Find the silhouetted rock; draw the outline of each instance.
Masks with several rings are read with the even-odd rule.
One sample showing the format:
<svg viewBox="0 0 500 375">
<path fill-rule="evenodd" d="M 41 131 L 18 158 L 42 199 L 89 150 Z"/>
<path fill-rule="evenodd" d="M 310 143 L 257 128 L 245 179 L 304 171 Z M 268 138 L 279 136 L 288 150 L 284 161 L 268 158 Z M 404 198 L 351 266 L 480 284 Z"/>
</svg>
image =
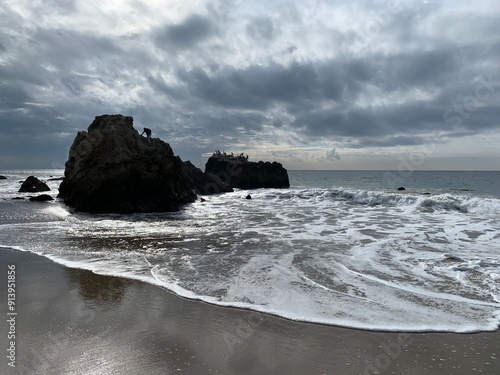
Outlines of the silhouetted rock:
<svg viewBox="0 0 500 375">
<path fill-rule="evenodd" d="M 397 190 L 400 191 L 404 191 L 407 190 L 403 187 L 398 187 Z"/>
<path fill-rule="evenodd" d="M 55 178 L 50 178 L 46 181 L 61 181 L 65 178 L 63 177 L 59 177 Z"/>
<path fill-rule="evenodd" d="M 187 179 L 189 184 L 194 191 L 198 194 L 203 195 L 207 195 L 220 193 L 227 192 L 233 192 L 233 190 L 230 186 L 223 182 L 216 176 L 210 173 L 206 173 L 192 164 L 190 161 L 184 161 L 183 164 L 183 172 Z"/>
<path fill-rule="evenodd" d="M 54 200 L 51 196 L 46 194 L 44 194 L 34 197 L 30 197 L 29 200 L 32 201 L 36 201 L 41 202 L 50 201 Z"/>
<path fill-rule="evenodd" d="M 196 197 L 183 173 L 181 159 L 174 155 L 169 144 L 157 138 L 148 139 L 140 136 L 133 126 L 133 117 L 118 115 L 97 116 L 88 128 L 88 132 L 83 131 L 78 133 L 69 152 L 69 158 L 65 165 L 65 176 L 59 188 L 59 197 L 63 198 L 65 203 L 81 211 L 104 213 L 161 212 L 178 210 L 182 204 L 195 201 Z"/>
<path fill-rule="evenodd" d="M 452 255 L 444 254 L 444 257 L 443 261 L 446 262 L 450 263 L 453 262 L 464 263 L 465 261 L 461 258 L 457 256 Z"/>
<path fill-rule="evenodd" d="M 4 180 L 8 178 L 7 177 L 0 175 L 0 180 Z"/>
<path fill-rule="evenodd" d="M 251 200 L 252 198 L 250 194 L 246 196 L 247 201 L 248 200 Z"/>
<path fill-rule="evenodd" d="M 205 173 L 212 173 L 233 188 L 249 189 L 262 188 L 287 188 L 290 186 L 287 171 L 280 163 L 274 162 L 250 162 L 246 157 L 227 155 L 220 153 L 216 153 L 208 159 L 205 168 Z"/>
<path fill-rule="evenodd" d="M 14 198 L 10 198 L 13 200 L 24 200 L 24 197 L 12 197 Z"/>
<path fill-rule="evenodd" d="M 37 178 L 33 176 L 29 176 L 22 184 L 18 192 L 38 192 L 49 191 L 51 190 L 45 183 L 41 181 Z"/>
</svg>

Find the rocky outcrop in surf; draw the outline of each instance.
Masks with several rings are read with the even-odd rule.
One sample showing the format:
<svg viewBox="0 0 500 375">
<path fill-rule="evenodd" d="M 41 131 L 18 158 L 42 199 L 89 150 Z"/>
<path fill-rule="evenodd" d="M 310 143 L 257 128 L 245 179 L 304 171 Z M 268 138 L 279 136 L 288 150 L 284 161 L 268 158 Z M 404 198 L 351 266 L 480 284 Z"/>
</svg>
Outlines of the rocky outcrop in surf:
<svg viewBox="0 0 500 375">
<path fill-rule="evenodd" d="M 118 115 L 103 115 L 96 117 L 86 131 L 79 131 L 69 151 L 68 160 L 65 165 L 64 179 L 59 188 L 59 196 L 68 205 L 81 211 L 103 213 L 162 212 L 179 210 L 182 204 L 195 201 L 196 197 L 183 171 L 183 164 L 180 158 L 175 156 L 169 144 L 157 138 L 148 138 L 140 136 L 133 126 L 133 117 Z"/>
<path fill-rule="evenodd" d="M 233 190 L 230 186 L 223 182 L 215 175 L 210 173 L 206 173 L 192 164 L 190 161 L 184 161 L 183 164 L 183 172 L 187 179 L 192 189 L 198 194 L 203 195 L 207 195 L 228 192 L 233 192 Z"/>
<path fill-rule="evenodd" d="M 51 190 L 45 183 L 41 181 L 37 178 L 33 176 L 29 176 L 22 184 L 18 192 L 30 192 L 28 193 L 37 192 L 49 191 Z"/>
<path fill-rule="evenodd" d="M 30 201 L 41 202 L 45 202 L 54 200 L 51 196 L 46 194 L 42 194 L 34 197 L 30 197 L 29 199 Z"/>
<path fill-rule="evenodd" d="M 274 162 L 250 162 L 247 157 L 241 155 L 237 156 L 216 152 L 208 160 L 205 166 L 205 172 L 214 174 L 233 188 L 249 189 L 264 188 L 288 188 L 290 185 L 287 171 L 280 163 Z"/>
</svg>

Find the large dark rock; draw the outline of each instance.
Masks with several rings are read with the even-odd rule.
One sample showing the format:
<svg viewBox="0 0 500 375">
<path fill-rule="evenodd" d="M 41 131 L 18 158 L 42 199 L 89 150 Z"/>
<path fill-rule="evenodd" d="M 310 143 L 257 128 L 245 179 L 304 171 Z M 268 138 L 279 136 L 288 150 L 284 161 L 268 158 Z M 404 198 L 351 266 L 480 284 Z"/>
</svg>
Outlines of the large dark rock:
<svg viewBox="0 0 500 375">
<path fill-rule="evenodd" d="M 97 116 L 86 132 L 84 131 L 78 133 L 69 152 L 69 158 L 65 165 L 65 176 L 59 188 L 59 197 L 63 198 L 65 203 L 81 211 L 104 213 L 161 212 L 178 210 L 182 204 L 195 201 L 196 197 L 183 173 L 181 159 L 174 155 L 170 145 L 159 139 L 149 139 L 140 136 L 133 126 L 133 117 L 119 115 Z"/>
<path fill-rule="evenodd" d="M 7 177 L 0 175 L 0 180 L 4 180 L 8 178 Z"/>
<path fill-rule="evenodd" d="M 262 188 L 287 188 L 290 186 L 287 171 L 280 163 L 274 162 L 250 162 L 247 158 L 242 155 L 238 156 L 228 155 L 219 152 L 215 152 L 208 160 L 205 167 L 205 172 L 214 174 L 233 188 L 249 189 Z"/>
<path fill-rule="evenodd" d="M 233 192 L 233 189 L 228 185 L 220 180 L 217 176 L 210 173 L 206 173 L 192 164 L 190 161 L 184 161 L 183 164 L 183 172 L 187 179 L 191 187 L 197 194 L 204 195 L 216 194 L 220 193 L 229 192 Z"/>
<path fill-rule="evenodd" d="M 37 178 L 33 176 L 29 176 L 22 184 L 18 192 L 38 192 L 49 191 L 51 190 L 45 183 L 41 181 Z"/>
<path fill-rule="evenodd" d="M 43 202 L 50 201 L 54 200 L 51 196 L 46 194 L 44 194 L 37 196 L 28 198 L 30 201 L 34 201 Z"/>
</svg>

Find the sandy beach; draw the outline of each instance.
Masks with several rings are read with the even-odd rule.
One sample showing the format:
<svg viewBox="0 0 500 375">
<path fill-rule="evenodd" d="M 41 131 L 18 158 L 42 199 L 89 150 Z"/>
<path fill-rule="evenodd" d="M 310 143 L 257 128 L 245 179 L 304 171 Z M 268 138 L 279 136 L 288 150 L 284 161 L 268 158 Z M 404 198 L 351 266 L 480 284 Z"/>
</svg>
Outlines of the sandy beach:
<svg viewBox="0 0 500 375">
<path fill-rule="evenodd" d="M 454 374 L 500 374 L 500 332 L 471 334 L 425 333 L 394 333 L 372 332 L 296 322 L 244 310 L 218 307 L 180 298 L 161 288 L 138 281 L 97 275 L 85 270 L 67 268 L 35 254 L 1 249 L 1 303 L 4 322 L 1 326 L 2 359 L 0 365 L 0 374 L 323 374 Z M 8 275 L 15 264 L 15 315 L 8 315 Z"/>
</svg>

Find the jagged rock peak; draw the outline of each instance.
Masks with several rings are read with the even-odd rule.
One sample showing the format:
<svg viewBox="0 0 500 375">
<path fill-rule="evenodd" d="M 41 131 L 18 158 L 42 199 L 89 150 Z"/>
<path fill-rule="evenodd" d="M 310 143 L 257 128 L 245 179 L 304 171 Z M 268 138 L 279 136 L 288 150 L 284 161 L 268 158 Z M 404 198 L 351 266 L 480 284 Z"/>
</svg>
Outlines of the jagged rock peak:
<svg viewBox="0 0 500 375">
<path fill-rule="evenodd" d="M 169 144 L 157 138 L 142 137 L 133 127 L 133 117 L 118 115 L 103 115 L 96 117 L 86 131 L 79 131 L 69 151 L 68 160 L 65 165 L 65 176 L 59 188 L 59 197 L 63 198 L 66 204 L 82 211 L 102 213 L 113 212 L 121 213 L 175 211 L 179 209 L 182 204 L 195 201 L 196 197 L 182 171 L 182 162 L 179 157 L 175 156 Z"/>
</svg>

